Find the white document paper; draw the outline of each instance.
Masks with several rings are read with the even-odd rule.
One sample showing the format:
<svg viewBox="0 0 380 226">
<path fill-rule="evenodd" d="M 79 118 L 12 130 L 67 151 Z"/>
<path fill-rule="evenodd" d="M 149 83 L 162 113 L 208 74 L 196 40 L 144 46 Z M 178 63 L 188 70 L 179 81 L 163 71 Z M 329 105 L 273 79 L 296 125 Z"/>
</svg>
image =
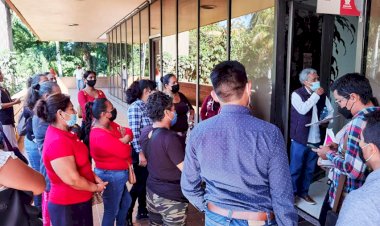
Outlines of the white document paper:
<svg viewBox="0 0 380 226">
<path fill-rule="evenodd" d="M 323 119 L 323 120 L 312 123 L 306 124 L 305 127 L 309 127 L 316 124 L 318 125 L 326 123 L 330 121 L 335 118 L 339 117 L 339 115 L 331 117 L 330 117 Z"/>
</svg>

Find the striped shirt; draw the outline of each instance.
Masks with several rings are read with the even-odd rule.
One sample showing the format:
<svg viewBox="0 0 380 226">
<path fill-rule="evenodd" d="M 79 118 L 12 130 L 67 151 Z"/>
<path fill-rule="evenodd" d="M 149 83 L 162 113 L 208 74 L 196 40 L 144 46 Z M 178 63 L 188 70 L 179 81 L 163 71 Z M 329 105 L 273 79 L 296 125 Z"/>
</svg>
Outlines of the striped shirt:
<svg viewBox="0 0 380 226">
<path fill-rule="evenodd" d="M 357 189 L 363 185 L 368 174 L 366 165 L 364 161 L 359 154 L 361 151 L 359 144 L 361 137 L 362 130 L 364 129 L 365 123 L 365 114 L 375 111 L 380 111 L 380 107 L 368 107 L 358 112 L 347 125 L 345 133 L 343 137 L 339 143 L 338 152 L 331 151 L 326 154 L 327 158 L 334 164 L 333 173 L 333 177 L 332 182 L 329 189 L 329 202 L 331 207 L 333 207 L 335 199 L 336 192 L 338 185 L 339 177 L 342 173 L 348 176 L 345 184 L 344 191 L 348 193 L 352 191 Z"/>
<path fill-rule="evenodd" d="M 152 123 L 151 119 L 147 116 L 146 107 L 145 103 L 142 100 L 138 99 L 129 106 L 128 111 L 128 123 L 133 133 L 132 147 L 134 152 L 138 153 L 142 151 L 142 149 L 140 145 L 139 140 L 142 128 L 146 127 L 144 126 L 152 125 Z"/>
</svg>

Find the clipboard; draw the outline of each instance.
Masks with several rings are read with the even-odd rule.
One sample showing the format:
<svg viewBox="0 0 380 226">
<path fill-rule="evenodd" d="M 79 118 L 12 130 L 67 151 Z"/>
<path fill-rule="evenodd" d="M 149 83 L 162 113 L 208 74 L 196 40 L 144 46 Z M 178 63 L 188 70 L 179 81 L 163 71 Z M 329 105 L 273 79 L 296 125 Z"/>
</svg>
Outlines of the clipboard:
<svg viewBox="0 0 380 226">
<path fill-rule="evenodd" d="M 335 118 L 339 117 L 341 115 L 337 115 L 335 116 L 329 117 L 319 121 L 312 123 L 306 124 L 305 127 L 309 127 L 313 125 L 318 125 L 326 123 L 330 121 Z"/>
</svg>

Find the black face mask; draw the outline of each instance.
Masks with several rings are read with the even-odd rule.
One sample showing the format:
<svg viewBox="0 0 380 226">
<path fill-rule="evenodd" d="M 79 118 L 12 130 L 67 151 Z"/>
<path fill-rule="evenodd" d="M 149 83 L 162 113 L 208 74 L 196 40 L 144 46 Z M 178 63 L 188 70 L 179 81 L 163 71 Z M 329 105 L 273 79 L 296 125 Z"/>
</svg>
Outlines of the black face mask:
<svg viewBox="0 0 380 226">
<path fill-rule="evenodd" d="M 347 106 L 343 107 L 342 109 L 342 107 L 338 107 L 338 111 L 341 115 L 347 119 L 351 119 L 353 116 L 350 110 L 347 109 Z"/>
<path fill-rule="evenodd" d="M 96 83 L 96 79 L 94 80 L 87 80 L 87 85 L 91 87 L 94 87 Z"/>
<path fill-rule="evenodd" d="M 117 111 L 115 107 L 111 112 L 110 112 L 112 116 L 110 116 L 112 117 L 108 119 L 111 121 L 114 121 L 115 120 L 117 116 Z"/>
<path fill-rule="evenodd" d="M 177 93 L 179 90 L 179 84 L 175 84 L 177 85 L 173 85 L 171 89 L 173 90 L 170 90 L 174 93 Z"/>
</svg>

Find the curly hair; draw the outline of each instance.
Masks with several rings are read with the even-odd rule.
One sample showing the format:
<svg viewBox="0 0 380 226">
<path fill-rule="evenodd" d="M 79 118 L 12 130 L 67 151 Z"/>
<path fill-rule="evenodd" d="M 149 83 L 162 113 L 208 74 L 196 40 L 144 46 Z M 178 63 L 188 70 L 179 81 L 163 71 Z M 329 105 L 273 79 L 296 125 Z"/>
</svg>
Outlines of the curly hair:
<svg viewBox="0 0 380 226">
<path fill-rule="evenodd" d="M 146 106 L 147 110 L 147 114 L 150 119 L 154 122 L 161 121 L 164 117 L 164 110 L 170 110 L 173 105 L 173 98 L 164 93 L 160 91 L 157 91 L 149 96 Z"/>
<path fill-rule="evenodd" d="M 127 103 L 130 104 L 131 104 L 142 97 L 143 91 L 147 88 L 151 90 L 155 90 L 156 88 L 156 83 L 153 81 L 145 79 L 141 79 L 143 80 L 134 81 L 126 91 L 125 93 L 126 95 Z"/>
</svg>

